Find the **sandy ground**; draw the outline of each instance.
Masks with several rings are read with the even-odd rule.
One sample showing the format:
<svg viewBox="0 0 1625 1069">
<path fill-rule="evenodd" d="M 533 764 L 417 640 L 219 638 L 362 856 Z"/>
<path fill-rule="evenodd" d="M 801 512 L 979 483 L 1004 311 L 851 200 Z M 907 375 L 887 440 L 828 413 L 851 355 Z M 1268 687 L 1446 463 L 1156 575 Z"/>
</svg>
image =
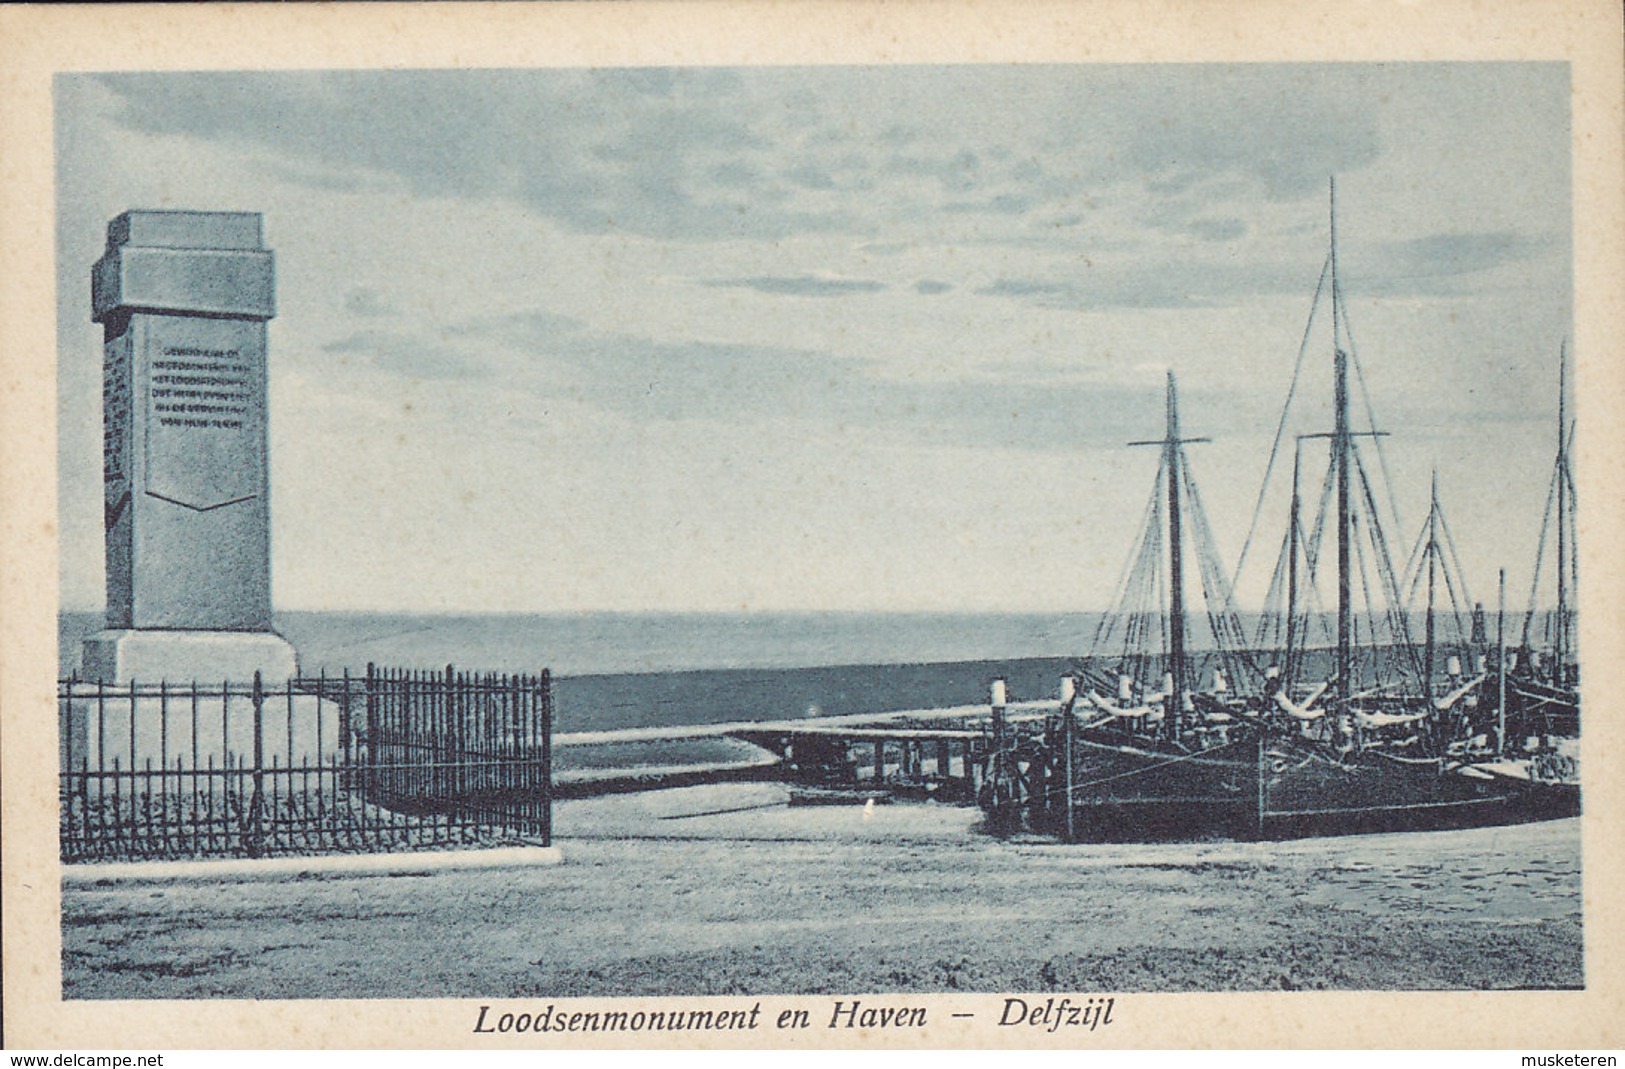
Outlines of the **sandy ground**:
<svg viewBox="0 0 1625 1069">
<path fill-rule="evenodd" d="M 777 784 L 736 784 L 566 802 L 556 807 L 555 828 L 566 862 L 554 867 L 389 877 L 308 878 L 285 882 L 123 884 L 64 889 L 64 995 L 68 998 L 318 998 L 948 991 L 1562 988 L 1583 985 L 1579 821 L 1499 828 L 1255 844 L 1061 846 L 1045 842 L 1001 842 L 980 834 L 975 810 L 925 805 L 789 809 Z"/>
</svg>

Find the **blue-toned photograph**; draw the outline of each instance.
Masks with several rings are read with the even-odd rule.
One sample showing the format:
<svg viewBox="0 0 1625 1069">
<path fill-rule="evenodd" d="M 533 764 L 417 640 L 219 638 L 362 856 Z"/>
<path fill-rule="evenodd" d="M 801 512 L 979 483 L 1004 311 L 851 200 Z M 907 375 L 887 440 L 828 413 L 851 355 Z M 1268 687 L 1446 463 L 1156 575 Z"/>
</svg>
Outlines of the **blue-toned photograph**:
<svg viewBox="0 0 1625 1069">
<path fill-rule="evenodd" d="M 1089 992 L 1583 989 L 1576 447 L 1571 67 L 1560 61 L 1360 64 L 1063 64 L 58 73 L 55 79 L 61 993 L 66 1000 L 474 998 L 1044 992 L 1108 1024 Z"/>
</svg>

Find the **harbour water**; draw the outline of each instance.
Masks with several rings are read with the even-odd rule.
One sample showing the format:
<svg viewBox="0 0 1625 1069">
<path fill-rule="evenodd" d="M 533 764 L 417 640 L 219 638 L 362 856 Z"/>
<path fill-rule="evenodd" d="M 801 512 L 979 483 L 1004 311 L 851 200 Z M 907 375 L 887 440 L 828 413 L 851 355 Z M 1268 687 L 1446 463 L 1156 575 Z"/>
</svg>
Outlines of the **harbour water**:
<svg viewBox="0 0 1625 1069">
<path fill-rule="evenodd" d="M 982 701 L 989 678 L 1007 676 L 1013 699 L 1051 696 L 1060 673 L 1089 647 L 1099 614 L 992 614 L 842 613 L 419 615 L 379 613 L 294 612 L 277 614 L 277 629 L 298 648 L 303 673 L 363 673 L 368 663 L 426 670 L 454 664 L 461 670 L 504 672 L 553 670 L 561 732 L 858 712 Z M 62 613 L 58 624 L 61 675 L 77 666 L 82 638 L 101 627 L 100 613 Z"/>
<path fill-rule="evenodd" d="M 822 613 L 763 613 L 616 613 L 413 616 L 387 614 L 287 613 L 278 618 L 285 635 L 297 644 L 306 669 L 363 668 L 367 660 L 425 666 L 452 663 L 483 671 L 545 665 L 563 677 L 720 669 L 792 669 L 843 665 L 908 664 L 1076 656 L 1087 650 L 1100 614 L 970 614 L 834 612 Z"/>
<path fill-rule="evenodd" d="M 1010 701 L 1054 699 L 1061 675 L 1079 665 L 1090 649 L 1101 614 L 777 613 L 689 614 L 427 614 L 292 612 L 277 614 L 277 629 L 296 646 L 304 674 L 364 673 L 368 664 L 427 670 L 453 665 L 469 671 L 526 672 L 553 670 L 556 733 L 569 733 L 868 713 L 984 703 L 991 679 L 1004 678 Z M 738 757 L 724 739 L 559 749 L 556 770 L 705 763 Z M 60 675 L 74 671 L 83 639 L 103 625 L 99 612 L 64 612 L 59 618 Z M 1207 630 L 1192 628 L 1191 649 L 1212 649 Z"/>
</svg>

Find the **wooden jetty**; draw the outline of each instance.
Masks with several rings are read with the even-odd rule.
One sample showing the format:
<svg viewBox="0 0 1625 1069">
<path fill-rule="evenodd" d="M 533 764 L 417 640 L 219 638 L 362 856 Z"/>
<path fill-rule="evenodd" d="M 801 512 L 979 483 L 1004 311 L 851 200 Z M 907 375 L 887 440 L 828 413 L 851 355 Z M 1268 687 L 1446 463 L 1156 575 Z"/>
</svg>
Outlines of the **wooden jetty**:
<svg viewBox="0 0 1625 1069">
<path fill-rule="evenodd" d="M 986 795 L 995 777 L 990 773 L 996 738 L 1014 725 L 1041 724 L 1056 714 L 1054 700 L 1015 702 L 993 708 L 986 704 L 833 716 L 561 733 L 553 738 L 555 748 L 727 738 L 748 742 L 766 752 L 763 759 L 710 765 L 643 767 L 560 774 L 562 792 L 575 796 L 745 779 L 781 779 L 800 791 L 823 791 L 823 805 L 844 799 L 858 805 L 873 797 L 900 796 L 971 804 Z M 1003 726 L 997 731 L 991 726 L 995 718 Z"/>
<path fill-rule="evenodd" d="M 881 727 L 872 723 L 851 725 L 795 724 L 764 731 L 758 728 L 738 732 L 736 736 L 781 753 L 790 783 L 812 787 L 883 789 L 898 794 L 968 801 L 974 799 L 986 776 L 987 734 L 979 728 L 925 727 Z"/>
</svg>

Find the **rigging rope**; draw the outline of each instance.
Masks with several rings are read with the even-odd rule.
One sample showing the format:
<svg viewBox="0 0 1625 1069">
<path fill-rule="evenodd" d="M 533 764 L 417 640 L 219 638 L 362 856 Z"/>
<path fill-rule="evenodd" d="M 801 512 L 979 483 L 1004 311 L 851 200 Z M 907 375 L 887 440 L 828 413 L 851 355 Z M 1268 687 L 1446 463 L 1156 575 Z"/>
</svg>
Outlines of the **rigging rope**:
<svg viewBox="0 0 1625 1069">
<path fill-rule="evenodd" d="M 1431 511 L 1429 521 L 1423 525 L 1407 557 L 1406 563 L 1401 573 L 1401 589 L 1405 591 L 1407 599 L 1414 596 L 1415 588 L 1421 573 L 1422 558 L 1425 558 L 1424 547 L 1429 543 L 1429 524 L 1433 520 Z"/>
<path fill-rule="evenodd" d="M 1424 673 L 1409 631 L 1409 623 L 1401 603 L 1384 532 L 1377 519 L 1374 495 L 1371 484 L 1357 450 L 1351 450 L 1363 495 L 1370 514 L 1367 526 L 1371 533 L 1373 548 L 1378 556 L 1379 577 L 1384 588 L 1388 621 L 1393 641 L 1406 651 L 1416 678 L 1422 678 Z"/>
<path fill-rule="evenodd" d="M 1363 597 L 1364 614 L 1357 613 L 1350 607 L 1354 634 L 1353 645 L 1356 649 L 1365 643 L 1360 642 L 1362 615 L 1366 616 L 1365 627 L 1371 647 L 1376 648 L 1374 615 L 1371 610 L 1370 587 L 1363 540 L 1354 533 L 1361 527 L 1362 514 L 1351 502 L 1350 513 L 1350 539 L 1352 554 L 1355 559 Z M 1350 684 L 1351 691 L 1360 676 L 1356 665 L 1350 664 L 1349 669 L 1351 677 Z"/>
<path fill-rule="evenodd" d="M 1186 460 L 1183 470 L 1186 493 L 1190 503 L 1205 606 L 1216 648 L 1227 672 L 1240 685 L 1247 677 L 1237 669 L 1237 662 L 1256 679 L 1262 677 L 1262 671 L 1246 647 L 1245 634 L 1235 604 L 1234 591 L 1227 574 L 1198 489 Z"/>
<path fill-rule="evenodd" d="M 1522 631 L 1521 646 L 1527 649 L 1530 645 L 1530 630 L 1535 616 L 1538 592 L 1541 578 L 1543 560 L 1556 497 L 1561 476 L 1561 461 L 1554 468 L 1544 513 L 1540 536 L 1537 545 L 1537 551 L 1527 612 Z M 1563 563 L 1559 562 L 1560 569 Z"/>
<path fill-rule="evenodd" d="M 1445 536 L 1445 544 L 1459 581 L 1464 602 L 1471 604 L 1472 600 L 1466 581 L 1466 574 L 1461 562 L 1450 527 L 1441 507 L 1439 514 L 1439 522 Z"/>
<path fill-rule="evenodd" d="M 1288 556 L 1296 551 L 1292 541 L 1293 533 L 1290 522 L 1282 540 L 1282 544 L 1263 603 L 1256 634 L 1255 643 L 1259 649 L 1267 649 L 1276 644 L 1283 647 L 1287 644 L 1284 637 L 1282 621 L 1291 619 L 1293 608 L 1285 605 L 1288 595 L 1290 560 Z"/>
<path fill-rule="evenodd" d="M 1315 607 L 1320 616 L 1324 642 L 1335 645 L 1336 637 L 1332 621 L 1324 615 L 1324 605 L 1319 596 L 1318 581 L 1319 558 L 1327 524 L 1331 521 L 1331 507 L 1335 490 L 1337 465 L 1335 461 L 1328 465 L 1317 509 L 1315 522 L 1309 538 L 1305 543 L 1305 558 L 1309 574 L 1310 592 L 1316 603 Z M 1308 638 L 1306 625 L 1305 634 L 1306 643 Z"/>
<path fill-rule="evenodd" d="M 1332 256 L 1329 252 L 1319 277 L 1291 379 L 1266 465 L 1266 470 L 1254 511 L 1238 560 L 1235 572 L 1236 580 L 1240 580 L 1258 524 L 1275 464 L 1305 360 L 1316 315 L 1332 265 Z"/>
<path fill-rule="evenodd" d="M 1365 406 L 1369 429 L 1373 434 L 1379 461 L 1379 466 L 1387 490 L 1392 517 L 1397 529 L 1403 529 L 1393 482 L 1375 417 L 1373 401 L 1363 373 L 1363 366 L 1358 355 L 1346 304 L 1342 301 L 1341 286 L 1334 281 L 1334 309 L 1340 311 L 1344 327 L 1344 337 L 1348 347 L 1347 351 L 1356 373 L 1356 377 Z M 1379 520 L 1373 512 L 1373 520 Z"/>
<path fill-rule="evenodd" d="M 1115 592 L 1112 608 L 1099 622 L 1089 655 L 1092 659 L 1099 650 L 1111 625 L 1127 608 L 1128 587 L 1131 582 L 1134 568 L 1139 558 L 1141 542 L 1137 541 L 1124 563 L 1124 567 L 1114 588 Z M 1143 515 L 1137 538 L 1143 542 L 1147 528 L 1155 525 L 1159 499 L 1158 489 L 1154 486 Z"/>
<path fill-rule="evenodd" d="M 1469 633 L 1463 621 L 1462 607 L 1457 595 L 1456 582 L 1449 567 L 1443 567 L 1442 572 L 1446 589 L 1451 605 L 1452 614 L 1456 631 L 1456 644 L 1464 650 L 1469 644 Z"/>
</svg>

